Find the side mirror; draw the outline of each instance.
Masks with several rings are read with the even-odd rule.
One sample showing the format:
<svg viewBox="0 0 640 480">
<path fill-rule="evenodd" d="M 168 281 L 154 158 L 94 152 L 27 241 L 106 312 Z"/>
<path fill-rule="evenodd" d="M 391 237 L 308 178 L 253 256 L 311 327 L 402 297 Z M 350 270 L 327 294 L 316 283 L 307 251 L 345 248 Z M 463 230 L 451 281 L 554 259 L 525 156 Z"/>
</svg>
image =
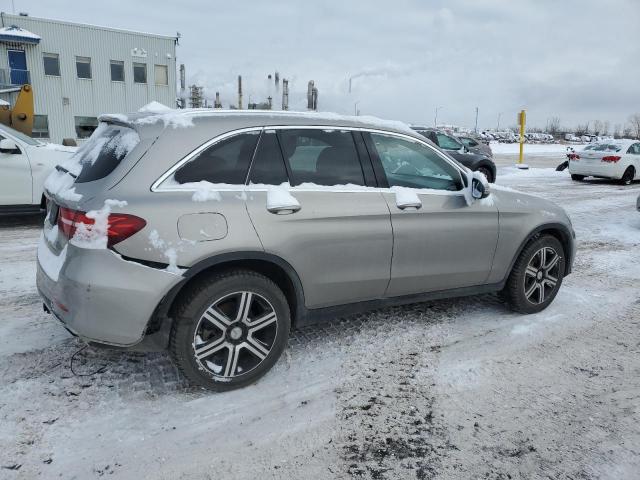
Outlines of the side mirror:
<svg viewBox="0 0 640 480">
<path fill-rule="evenodd" d="M 6 153 L 10 154 L 21 153 L 19 149 L 14 141 L 9 139 L 3 139 L 1 140 L 0 141 L 0 153 Z"/>
<path fill-rule="evenodd" d="M 477 172 L 473 172 L 471 180 L 471 194 L 474 199 L 482 199 L 488 197 L 490 193 L 489 185 L 487 181 L 485 176 L 481 173 Z"/>
</svg>

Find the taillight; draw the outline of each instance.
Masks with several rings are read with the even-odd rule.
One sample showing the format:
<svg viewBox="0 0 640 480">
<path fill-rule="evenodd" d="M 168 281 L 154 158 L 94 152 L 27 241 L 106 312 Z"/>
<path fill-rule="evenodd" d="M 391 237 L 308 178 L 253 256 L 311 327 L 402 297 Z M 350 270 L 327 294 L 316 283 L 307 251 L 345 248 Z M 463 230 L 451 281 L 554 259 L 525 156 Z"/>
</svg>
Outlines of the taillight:
<svg viewBox="0 0 640 480">
<path fill-rule="evenodd" d="M 579 154 L 574 153 L 570 153 L 566 156 L 571 160 L 579 160 L 580 158 Z"/>
<path fill-rule="evenodd" d="M 108 214 L 107 221 L 107 247 L 110 247 L 130 237 L 145 227 L 146 223 L 144 219 L 133 215 L 120 213 Z M 73 238 L 79 226 L 82 224 L 83 231 L 91 231 L 95 222 L 94 218 L 89 218 L 85 212 L 61 207 L 58 216 L 58 229 L 69 239 Z"/>
<path fill-rule="evenodd" d="M 621 156 L 606 156 L 602 158 L 603 163 L 604 162 L 611 163 L 615 163 L 619 161 L 621 158 Z"/>
</svg>

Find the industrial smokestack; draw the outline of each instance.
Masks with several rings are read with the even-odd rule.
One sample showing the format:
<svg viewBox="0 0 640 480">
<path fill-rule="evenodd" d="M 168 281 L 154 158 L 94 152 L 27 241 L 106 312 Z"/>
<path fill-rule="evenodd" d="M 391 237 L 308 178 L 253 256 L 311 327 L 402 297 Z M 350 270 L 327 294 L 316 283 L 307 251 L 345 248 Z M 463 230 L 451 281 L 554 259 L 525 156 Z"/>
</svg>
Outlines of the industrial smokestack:
<svg viewBox="0 0 640 480">
<path fill-rule="evenodd" d="M 288 80 L 283 78 L 282 83 L 282 109 L 283 111 L 287 111 L 289 107 L 289 93 Z"/>
<path fill-rule="evenodd" d="M 217 91 L 215 95 L 214 108 L 222 108 L 222 105 L 220 99 L 220 93 L 218 92 Z"/>
<path fill-rule="evenodd" d="M 272 110 L 272 100 L 273 100 L 271 96 L 270 95 L 267 99 L 268 105 L 268 109 L 271 110 Z"/>
<path fill-rule="evenodd" d="M 185 66 L 186 65 L 182 64 L 180 66 L 180 86 L 181 90 L 185 90 L 186 86 L 185 75 Z"/>
<path fill-rule="evenodd" d="M 242 78 L 239 74 L 238 79 L 238 109 L 242 109 L 243 107 L 243 103 L 242 82 Z"/>
<path fill-rule="evenodd" d="M 318 107 L 318 89 L 314 86 L 312 90 L 312 109 L 313 111 L 317 111 Z"/>
<path fill-rule="evenodd" d="M 279 90 L 279 85 L 280 81 L 279 72 L 276 71 L 275 74 L 275 87 L 277 93 Z"/>
<path fill-rule="evenodd" d="M 308 105 L 307 106 L 308 110 L 313 110 L 313 97 L 314 81 L 310 80 L 308 83 L 307 97 L 307 101 Z"/>
</svg>

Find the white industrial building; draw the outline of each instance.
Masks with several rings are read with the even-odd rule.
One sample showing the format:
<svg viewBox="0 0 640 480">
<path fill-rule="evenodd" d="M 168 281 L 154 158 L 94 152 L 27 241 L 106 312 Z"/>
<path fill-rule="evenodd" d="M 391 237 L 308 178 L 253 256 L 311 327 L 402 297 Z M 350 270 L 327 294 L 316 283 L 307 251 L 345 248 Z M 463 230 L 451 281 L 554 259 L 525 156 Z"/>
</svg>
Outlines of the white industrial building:
<svg viewBox="0 0 640 480">
<path fill-rule="evenodd" d="M 89 136 L 97 124 L 97 117 L 103 113 L 131 112 L 154 100 L 170 107 L 176 106 L 176 37 L 150 34 L 27 16 L 0 13 L 0 98 L 13 104 L 16 93 L 1 92 L 26 83 L 32 84 L 34 95 L 34 137 L 58 143 L 65 138 L 83 139 Z"/>
</svg>

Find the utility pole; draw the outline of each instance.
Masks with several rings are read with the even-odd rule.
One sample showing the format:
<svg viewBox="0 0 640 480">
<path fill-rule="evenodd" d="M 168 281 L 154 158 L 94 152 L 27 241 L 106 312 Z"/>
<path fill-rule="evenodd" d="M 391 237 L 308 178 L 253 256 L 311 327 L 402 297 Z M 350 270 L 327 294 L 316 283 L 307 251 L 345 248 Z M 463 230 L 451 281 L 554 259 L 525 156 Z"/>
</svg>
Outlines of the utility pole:
<svg viewBox="0 0 640 480">
<path fill-rule="evenodd" d="M 239 74 L 238 79 L 238 109 L 242 110 L 243 106 L 243 102 L 242 83 L 242 78 Z"/>
<path fill-rule="evenodd" d="M 289 93 L 288 80 L 283 78 L 282 83 L 282 110 L 286 112 L 289 108 Z"/>
<path fill-rule="evenodd" d="M 444 108 L 441 106 L 439 106 L 435 108 L 434 125 L 434 127 L 437 127 L 437 121 L 438 113 L 439 109 Z"/>
<path fill-rule="evenodd" d="M 496 131 L 500 131 L 500 120 L 502 113 L 501 111 L 498 115 L 497 120 L 497 126 Z"/>
<path fill-rule="evenodd" d="M 361 101 L 356 101 L 354 104 L 354 115 L 357 116 L 359 115 L 359 111 L 357 107 L 360 102 Z"/>
</svg>

